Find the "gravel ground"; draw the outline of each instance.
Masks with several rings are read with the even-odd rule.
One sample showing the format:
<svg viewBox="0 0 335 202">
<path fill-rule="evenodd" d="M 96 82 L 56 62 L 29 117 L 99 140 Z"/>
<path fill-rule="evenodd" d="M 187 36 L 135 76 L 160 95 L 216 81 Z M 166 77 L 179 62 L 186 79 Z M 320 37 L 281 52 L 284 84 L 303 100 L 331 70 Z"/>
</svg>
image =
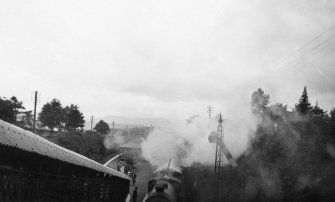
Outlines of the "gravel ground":
<svg viewBox="0 0 335 202">
<path fill-rule="evenodd" d="M 153 173 L 153 170 L 151 166 L 148 162 L 141 158 L 135 160 L 136 164 L 135 163 L 136 169 L 136 173 L 137 177 L 135 187 L 131 181 L 130 186 L 130 192 L 131 196 L 136 185 L 138 188 L 138 193 L 137 202 L 142 202 L 147 192 L 147 184 Z M 107 166 L 111 168 L 116 170 L 117 168 L 117 160 L 110 162 Z"/>
<path fill-rule="evenodd" d="M 152 167 L 151 166 L 148 161 L 143 160 L 139 160 L 136 163 L 137 172 L 136 170 L 137 177 L 135 186 L 131 182 L 130 193 L 132 194 L 134 187 L 137 186 L 138 188 L 138 195 L 137 202 L 142 202 L 147 192 L 147 184 L 152 175 L 153 171 Z"/>
</svg>

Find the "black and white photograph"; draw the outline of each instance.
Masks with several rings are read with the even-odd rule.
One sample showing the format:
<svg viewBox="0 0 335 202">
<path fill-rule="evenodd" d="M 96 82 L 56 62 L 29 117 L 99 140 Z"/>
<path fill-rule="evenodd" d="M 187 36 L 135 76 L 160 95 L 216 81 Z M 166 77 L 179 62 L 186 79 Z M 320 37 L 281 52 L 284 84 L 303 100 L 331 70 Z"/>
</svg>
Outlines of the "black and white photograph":
<svg viewBox="0 0 335 202">
<path fill-rule="evenodd" d="M 0 202 L 335 202 L 335 1 L 326 0 L 96 0 L 0 0 Z"/>
</svg>

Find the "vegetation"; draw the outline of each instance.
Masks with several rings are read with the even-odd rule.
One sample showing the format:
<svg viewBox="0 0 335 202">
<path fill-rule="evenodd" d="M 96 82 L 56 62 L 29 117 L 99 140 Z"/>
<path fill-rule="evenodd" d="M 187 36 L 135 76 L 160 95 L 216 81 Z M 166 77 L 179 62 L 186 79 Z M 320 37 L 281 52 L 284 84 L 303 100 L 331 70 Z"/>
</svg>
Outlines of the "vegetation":
<svg viewBox="0 0 335 202">
<path fill-rule="evenodd" d="M 258 126 L 253 138 L 250 143 L 249 149 L 237 160 L 238 164 L 238 168 L 232 168 L 229 166 L 224 167 L 219 191 L 223 201 L 335 201 L 335 188 L 334 184 L 335 174 L 335 111 L 333 108 L 329 114 L 319 107 L 317 103 L 313 106 L 309 103 L 308 98 L 307 88 L 305 87 L 294 112 L 287 111 L 287 106 L 282 104 L 268 105 L 270 97 L 265 94 L 263 90 L 259 89 L 252 94 L 252 98 L 251 105 L 256 116 L 259 120 Z M 213 168 L 210 166 L 194 165 L 193 167 L 184 170 L 186 181 L 186 193 L 192 193 L 186 197 L 191 201 L 212 201 L 214 193 Z"/>
<path fill-rule="evenodd" d="M 42 125 L 42 126 L 46 126 L 50 128 L 52 133 L 55 127 L 60 127 L 62 122 L 64 122 L 64 118 L 63 109 L 59 100 L 55 99 L 53 99 L 50 103 L 48 101 L 42 108 L 42 110 L 39 114 L 39 121 L 41 121 Z"/>
<path fill-rule="evenodd" d="M 57 99 L 53 99 L 45 104 L 44 104 L 38 118 L 42 125 L 49 127 L 52 134 L 55 128 L 62 129 L 66 129 L 66 131 L 58 132 L 53 135 L 49 135 L 49 132 L 45 131 L 43 135 L 49 140 L 61 146 L 97 161 L 103 163 L 119 152 L 117 149 L 117 145 L 106 150 L 104 143 L 105 139 L 101 134 L 106 134 L 110 132 L 108 124 L 101 120 L 94 128 L 97 132 L 88 131 L 79 133 L 75 130 L 84 126 L 84 115 L 79 110 L 79 106 L 72 104 L 63 108 L 61 102 Z M 15 97 L 8 99 L 0 97 L 0 119 L 16 125 L 16 115 L 20 110 L 25 109 L 20 101 Z M 147 129 L 136 128 L 134 129 L 124 130 L 122 133 L 127 140 L 137 137 L 139 138 L 147 135 L 149 130 Z M 126 170 L 130 170 L 134 169 L 134 157 L 130 154 L 124 154 L 121 159 L 126 162 Z"/>
<path fill-rule="evenodd" d="M 127 142 L 131 140 L 141 139 L 142 138 L 146 138 L 149 133 L 153 129 L 149 127 L 134 127 L 136 128 L 131 128 L 122 132 L 122 136 L 123 136 L 125 142 Z"/>
<path fill-rule="evenodd" d="M 77 105 L 71 104 L 69 108 L 67 105 L 64 109 L 62 106 L 59 100 L 55 99 L 53 99 L 49 104 L 49 102 L 45 104 L 42 108 L 42 110 L 39 115 L 39 119 L 44 127 L 45 126 L 46 126 L 50 128 L 50 129 L 52 133 L 55 127 L 61 128 L 65 128 L 69 131 L 74 131 L 78 128 L 80 128 L 84 127 L 84 123 L 85 123 L 83 114 L 79 111 L 79 107 Z"/>
<path fill-rule="evenodd" d="M 308 113 L 312 108 L 310 103 L 309 102 L 308 97 L 307 90 L 306 86 L 305 86 L 300 99 L 299 98 L 299 102 L 296 106 L 296 109 L 299 113 L 304 114 Z"/>
<path fill-rule="evenodd" d="M 102 134 L 106 134 L 110 132 L 110 129 L 108 124 L 102 120 L 101 120 L 95 125 L 94 129 L 99 133 Z"/>
<path fill-rule="evenodd" d="M 105 138 L 96 132 L 87 131 L 82 134 L 77 132 L 71 131 L 65 132 L 59 132 L 55 135 L 47 138 L 61 146 L 80 154 L 92 159 L 101 163 L 105 163 L 107 161 L 112 157 L 120 152 L 118 149 L 117 144 L 110 148 L 106 148 L 104 144 Z M 132 154 L 128 153 L 124 153 L 119 159 L 126 162 L 125 167 L 127 171 L 135 169 L 135 158 Z"/>
<path fill-rule="evenodd" d="M 329 119 L 329 115 L 326 113 L 328 112 L 322 109 L 318 106 L 318 102 L 317 101 L 314 107 L 312 107 L 311 111 L 313 115 L 322 119 L 326 119 L 327 120 Z"/>
<path fill-rule="evenodd" d="M 0 96 L 0 119 L 5 121 L 11 123 L 15 124 L 16 120 L 16 113 L 19 112 L 20 109 L 26 109 L 22 106 L 22 102 L 18 101 L 16 97 L 12 96 L 8 101 L 8 99 L 3 97 L 2 99 Z"/>
<path fill-rule="evenodd" d="M 262 112 L 260 111 L 263 111 L 265 109 L 269 102 L 269 95 L 265 94 L 263 90 L 260 88 L 259 88 L 254 92 L 253 93 L 251 97 L 251 106 L 254 110 Z"/>
<path fill-rule="evenodd" d="M 335 121 L 335 108 L 334 108 L 330 111 L 329 115 L 330 113 L 330 120 L 333 124 Z"/>
<path fill-rule="evenodd" d="M 83 128 L 85 122 L 83 114 L 79 111 L 79 107 L 76 105 L 71 104 L 70 107 L 66 107 L 64 111 L 65 112 L 64 117 L 65 115 L 65 128 L 70 131 L 74 131 L 78 128 Z"/>
<path fill-rule="evenodd" d="M 104 146 L 102 137 L 96 133 L 92 132 L 86 132 L 83 134 L 77 133 L 73 131 L 70 131 L 66 132 L 60 132 L 57 134 L 57 138 L 56 143 L 57 143 L 61 146 L 78 153 L 83 155 L 94 160 L 99 161 L 103 159 L 105 153 L 107 152 Z"/>
</svg>

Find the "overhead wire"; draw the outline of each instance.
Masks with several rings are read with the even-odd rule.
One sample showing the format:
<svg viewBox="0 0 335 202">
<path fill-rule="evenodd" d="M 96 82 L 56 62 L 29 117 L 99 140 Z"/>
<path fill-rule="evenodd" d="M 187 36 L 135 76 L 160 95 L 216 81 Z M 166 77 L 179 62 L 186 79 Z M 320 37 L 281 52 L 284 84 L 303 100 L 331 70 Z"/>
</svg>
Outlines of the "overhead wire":
<svg viewBox="0 0 335 202">
<path fill-rule="evenodd" d="M 334 24 L 324 31 L 320 33 L 309 41 L 309 42 L 306 43 L 297 49 L 292 52 L 293 53 L 288 55 L 284 58 L 282 59 L 284 60 L 291 57 L 295 54 L 296 54 L 300 51 L 304 49 L 304 48 L 308 46 L 318 39 L 320 38 L 327 33 L 335 29 L 335 24 Z"/>
<path fill-rule="evenodd" d="M 332 39 L 328 39 L 317 45 L 311 49 L 303 53 L 299 56 L 287 62 L 279 68 L 267 75 L 261 79 L 258 80 L 254 83 L 258 83 L 267 79 L 279 76 L 280 74 L 289 69 L 292 71 L 293 70 L 299 67 L 300 66 L 294 66 L 292 69 L 291 67 L 302 62 L 301 59 L 305 58 L 305 56 L 307 56 L 312 53 L 314 53 L 321 49 L 320 47 L 327 43 L 327 42 L 331 40 Z"/>
<path fill-rule="evenodd" d="M 308 59 L 308 62 L 310 65 L 321 59 L 325 57 L 325 55 L 330 55 L 330 53 L 327 54 L 326 52 L 326 54 L 322 54 L 321 56 L 321 54 L 316 57 L 315 58 L 311 60 L 312 59 Z M 299 66 L 296 66 L 304 62 L 305 62 L 307 61 L 299 60 L 301 61 L 297 60 L 295 62 L 290 64 L 290 66 L 293 66 L 294 65 L 293 69 L 291 69 L 291 71 L 295 71 Z"/>
<path fill-rule="evenodd" d="M 318 52 L 316 51 L 321 50 L 323 49 L 319 47 L 321 47 L 328 42 L 334 38 L 335 38 L 335 36 L 333 36 L 333 37 L 326 40 L 317 45 L 311 49 L 301 54 L 299 57 L 295 58 L 295 60 L 290 61 L 275 72 L 276 73 L 278 74 L 273 76 L 276 76 L 288 69 L 294 65 L 296 65 L 302 62 L 303 61 L 299 60 L 312 53 Z M 293 69 L 295 69 L 299 67 L 300 66 L 294 66 Z M 325 47 L 326 46 L 322 47 L 325 48 Z M 319 56 L 322 57 L 322 56 L 323 55 Z M 293 70 L 291 69 L 290 69 L 291 71 Z"/>
<path fill-rule="evenodd" d="M 290 67 L 298 62 L 299 64 L 299 60 L 309 54 L 317 51 L 323 48 L 325 48 L 324 44 L 328 45 L 327 43 L 335 37 L 334 33 L 333 33 L 328 37 L 324 40 L 314 45 L 312 44 L 317 41 L 328 33 L 334 30 L 335 30 L 335 24 L 334 24 L 326 30 L 315 37 L 293 52 L 285 57 L 281 62 L 277 63 L 274 67 L 278 67 L 276 69 L 262 78 L 257 80 L 257 81 L 252 83 L 253 85 L 270 78 L 276 77 L 281 73 L 286 70 Z"/>
</svg>

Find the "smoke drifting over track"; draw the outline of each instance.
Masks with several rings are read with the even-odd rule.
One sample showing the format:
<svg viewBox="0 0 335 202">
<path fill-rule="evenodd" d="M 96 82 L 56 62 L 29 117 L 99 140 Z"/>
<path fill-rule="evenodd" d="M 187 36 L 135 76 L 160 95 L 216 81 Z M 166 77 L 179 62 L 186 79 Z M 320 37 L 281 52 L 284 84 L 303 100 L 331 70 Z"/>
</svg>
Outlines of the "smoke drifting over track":
<svg viewBox="0 0 335 202">
<path fill-rule="evenodd" d="M 216 118 L 209 119 L 202 116 L 192 116 L 183 124 L 175 124 L 163 127 L 155 128 L 143 142 L 142 145 L 143 156 L 154 166 L 160 166 L 167 163 L 171 157 L 178 166 L 189 166 L 195 163 L 200 163 L 205 165 L 214 163 L 215 149 L 215 145 L 208 142 L 208 136 L 210 132 L 215 131 L 218 123 Z M 245 110 L 245 113 L 233 120 L 228 119 L 224 121 L 224 141 L 234 157 L 238 157 L 242 152 L 246 151 L 251 134 L 255 130 L 257 121 L 251 114 L 251 112 Z"/>
</svg>

